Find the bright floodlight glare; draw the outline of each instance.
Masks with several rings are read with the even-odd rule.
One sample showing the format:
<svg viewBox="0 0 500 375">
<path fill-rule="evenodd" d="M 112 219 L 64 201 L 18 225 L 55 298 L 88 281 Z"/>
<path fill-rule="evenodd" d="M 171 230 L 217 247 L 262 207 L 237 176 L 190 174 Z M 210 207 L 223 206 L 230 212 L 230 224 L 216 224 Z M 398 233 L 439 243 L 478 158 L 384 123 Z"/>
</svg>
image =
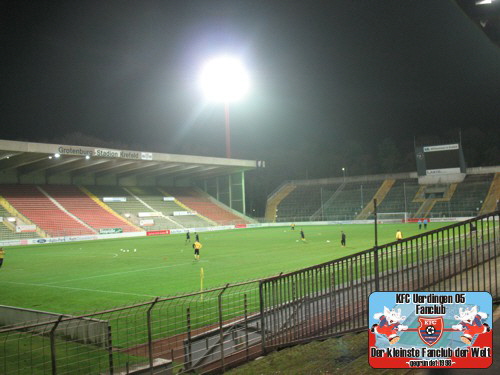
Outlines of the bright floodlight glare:
<svg viewBox="0 0 500 375">
<path fill-rule="evenodd" d="M 211 100 L 226 102 L 239 100 L 248 92 L 250 84 L 249 76 L 245 68 L 241 62 L 233 57 L 223 56 L 208 61 L 203 68 L 201 74 L 201 86 L 206 96 Z"/>
</svg>

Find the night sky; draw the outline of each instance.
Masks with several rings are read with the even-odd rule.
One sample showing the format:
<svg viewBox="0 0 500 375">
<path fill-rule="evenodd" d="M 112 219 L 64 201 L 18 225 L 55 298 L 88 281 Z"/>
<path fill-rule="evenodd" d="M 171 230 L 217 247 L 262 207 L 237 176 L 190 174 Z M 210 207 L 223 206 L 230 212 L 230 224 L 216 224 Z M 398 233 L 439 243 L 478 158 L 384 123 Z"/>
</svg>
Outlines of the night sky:
<svg viewBox="0 0 500 375">
<path fill-rule="evenodd" d="M 265 160 L 276 181 L 297 178 L 339 176 L 344 165 L 351 174 L 416 170 L 411 158 L 414 140 L 429 136 L 441 140 L 457 140 L 460 129 L 470 166 L 499 164 L 500 84 L 500 51 L 452 0 L 382 1 L 236 1 L 187 0 L 151 1 L 1 1 L 1 65 L 0 139 L 53 142 L 64 140 L 67 144 L 103 141 L 113 145 L 139 150 L 224 157 L 225 151 L 223 105 L 205 103 L 198 85 L 199 72 L 204 61 L 220 53 L 235 55 L 245 62 L 252 78 L 252 91 L 243 101 L 231 104 L 232 157 L 244 159 Z"/>
</svg>

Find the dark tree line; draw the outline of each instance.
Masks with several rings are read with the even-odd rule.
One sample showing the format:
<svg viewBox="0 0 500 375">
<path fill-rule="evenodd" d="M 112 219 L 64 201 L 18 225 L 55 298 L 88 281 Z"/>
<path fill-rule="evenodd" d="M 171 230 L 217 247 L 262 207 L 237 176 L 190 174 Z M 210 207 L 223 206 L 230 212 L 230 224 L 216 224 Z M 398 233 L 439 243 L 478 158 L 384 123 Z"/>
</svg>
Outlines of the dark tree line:
<svg viewBox="0 0 500 375">
<path fill-rule="evenodd" d="M 438 137 L 423 137 L 412 139 L 397 140 L 392 137 L 387 137 L 377 142 L 361 141 L 352 139 L 342 142 L 331 142 L 329 148 L 323 145 L 307 143 L 294 145 L 289 150 L 273 150 L 269 154 L 265 169 L 260 169 L 247 173 L 247 205 L 256 216 L 264 216 L 266 197 L 284 182 L 288 180 L 297 180 L 335 177 L 350 176 L 405 172 L 416 171 L 416 164 L 414 148 L 414 143 L 427 144 L 443 144 L 457 142 L 461 140 L 467 167 L 492 166 L 500 166 L 500 130 L 493 130 L 487 131 L 474 127 L 461 130 L 456 129 L 445 133 Z"/>
</svg>

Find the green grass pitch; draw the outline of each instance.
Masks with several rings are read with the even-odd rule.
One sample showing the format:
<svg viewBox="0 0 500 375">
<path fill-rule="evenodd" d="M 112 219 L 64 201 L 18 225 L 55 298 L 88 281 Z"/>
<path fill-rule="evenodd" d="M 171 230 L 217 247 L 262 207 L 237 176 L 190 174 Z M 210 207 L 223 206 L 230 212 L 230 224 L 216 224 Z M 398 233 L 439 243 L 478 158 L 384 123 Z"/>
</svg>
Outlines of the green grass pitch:
<svg viewBox="0 0 500 375">
<path fill-rule="evenodd" d="M 318 264 L 371 248 L 374 243 L 374 225 L 325 225 L 320 226 L 303 226 L 307 241 L 300 241 L 300 226 L 293 231 L 288 227 L 275 227 L 199 233 L 202 245 L 200 261 L 195 261 L 191 244 L 185 244 L 185 234 L 153 237 L 144 237 L 12 247 L 7 247 L 4 264 L 0 271 L 1 304 L 61 313 L 80 314 L 150 300 L 156 297 L 172 296 L 200 290 L 200 267 L 204 269 L 204 290 L 225 284 L 261 278 Z M 396 229 L 401 229 L 405 237 L 424 232 L 415 224 L 380 224 L 378 228 L 379 245 L 394 241 Z M 347 234 L 347 245 L 344 249 L 340 244 L 340 233 L 342 229 Z M 447 223 L 431 223 L 427 230 L 437 229 Z"/>
</svg>

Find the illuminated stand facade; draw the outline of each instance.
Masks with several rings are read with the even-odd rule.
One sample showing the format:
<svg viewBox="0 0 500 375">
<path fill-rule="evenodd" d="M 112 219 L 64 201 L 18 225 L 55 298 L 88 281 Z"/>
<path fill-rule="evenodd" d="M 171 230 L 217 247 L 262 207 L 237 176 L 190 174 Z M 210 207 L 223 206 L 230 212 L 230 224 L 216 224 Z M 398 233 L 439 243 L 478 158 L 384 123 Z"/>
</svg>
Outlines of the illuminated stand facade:
<svg viewBox="0 0 500 375">
<path fill-rule="evenodd" d="M 206 192 L 218 201 L 238 212 L 245 214 L 245 172 L 257 168 L 257 161 L 225 158 L 170 154 L 141 151 L 120 150 L 96 147 L 24 142 L 4 140 L 0 140 L 0 184 L 68 185 L 110 186 L 189 187 L 197 187 Z"/>
</svg>

